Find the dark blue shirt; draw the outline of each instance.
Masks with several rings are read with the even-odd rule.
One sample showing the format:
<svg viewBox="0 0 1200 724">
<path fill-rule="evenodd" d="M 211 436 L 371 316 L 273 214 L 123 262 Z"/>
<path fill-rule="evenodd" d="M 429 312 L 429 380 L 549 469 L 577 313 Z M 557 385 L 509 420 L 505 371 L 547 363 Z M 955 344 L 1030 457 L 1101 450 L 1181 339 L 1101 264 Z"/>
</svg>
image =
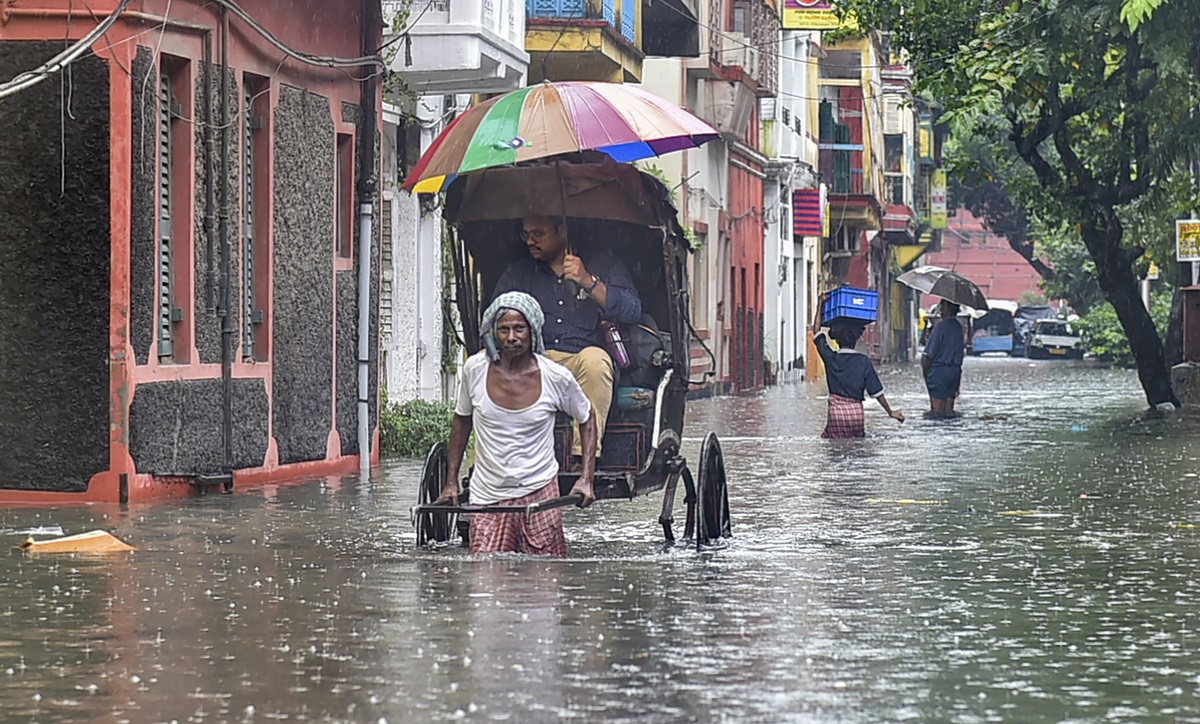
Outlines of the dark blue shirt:
<svg viewBox="0 0 1200 724">
<path fill-rule="evenodd" d="M 620 261 L 599 257 L 584 260 L 587 271 L 607 286 L 607 307 L 602 310 L 597 302 L 590 297 L 578 299 L 578 286 L 558 276 L 547 263 L 530 258 L 513 263 L 503 274 L 497 284 L 492 298 L 509 291 L 524 291 L 539 301 L 545 315 L 543 338 L 546 348 L 572 353 L 576 353 L 588 346 L 601 346 L 603 342 L 598 324 L 601 317 L 624 323 L 635 324 L 641 321 L 641 303 L 628 270 Z"/>
<path fill-rule="evenodd" d="M 883 386 L 870 360 L 866 355 L 850 349 L 833 350 L 828 341 L 826 331 L 822 329 L 815 337 L 815 342 L 818 352 L 826 367 L 826 377 L 830 394 L 861 401 L 864 399 L 864 393 L 874 398 L 884 394 Z"/>
<path fill-rule="evenodd" d="M 943 320 L 937 323 L 931 332 L 925 348 L 923 354 L 931 359 L 933 364 L 961 367 L 963 363 L 964 351 L 964 338 L 962 326 L 957 319 L 952 317 Z"/>
</svg>

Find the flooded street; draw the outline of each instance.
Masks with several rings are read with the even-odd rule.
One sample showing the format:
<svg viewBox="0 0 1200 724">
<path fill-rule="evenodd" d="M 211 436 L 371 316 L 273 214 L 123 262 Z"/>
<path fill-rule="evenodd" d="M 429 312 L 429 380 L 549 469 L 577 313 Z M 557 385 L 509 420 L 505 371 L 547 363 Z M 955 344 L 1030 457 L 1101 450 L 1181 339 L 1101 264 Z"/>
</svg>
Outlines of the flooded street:
<svg viewBox="0 0 1200 724">
<path fill-rule="evenodd" d="M 566 512 L 570 559 L 550 561 L 516 557 L 472 559 L 460 550 L 415 550 L 407 509 L 415 503 L 419 462 L 389 463 L 370 481 L 328 479 L 143 507 L 15 508 L 0 511 L 7 542 L 17 545 L 21 528 L 56 525 L 71 534 L 102 526 L 139 548 L 135 553 L 107 558 L 32 556 L 13 550 L 0 557 L 0 704 L 6 719 L 48 721 L 555 721 L 559 719 L 637 721 L 1200 721 L 1200 527 L 1200 419 L 1136 420 L 1145 404 L 1133 373 L 1070 363 L 971 358 L 966 366 L 958 421 L 922 420 L 928 402 L 915 365 L 882 372 L 890 402 L 910 417 L 902 426 L 868 402 L 867 440 L 822 441 L 825 386 L 786 386 L 752 397 L 696 401 L 688 409 L 689 458 L 709 428 L 722 436 L 736 536 L 725 547 L 698 553 L 686 545 L 666 548 L 656 522 L 661 496 Z"/>
</svg>

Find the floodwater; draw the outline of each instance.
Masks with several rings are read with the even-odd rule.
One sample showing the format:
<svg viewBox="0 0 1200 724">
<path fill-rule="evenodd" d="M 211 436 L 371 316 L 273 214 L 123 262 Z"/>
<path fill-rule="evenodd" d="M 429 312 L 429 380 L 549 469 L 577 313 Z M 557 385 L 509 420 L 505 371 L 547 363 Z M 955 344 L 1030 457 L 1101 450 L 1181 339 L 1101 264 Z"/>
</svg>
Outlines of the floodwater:
<svg viewBox="0 0 1200 724">
<path fill-rule="evenodd" d="M 1200 495 L 1200 420 L 1183 416 L 1139 420 L 1143 402 L 1133 373 L 1072 363 L 984 359 L 968 361 L 958 421 L 922 420 L 926 400 L 914 366 L 888 368 L 883 375 L 893 405 L 911 415 L 901 426 L 870 403 L 866 441 L 823 441 L 824 387 L 788 385 L 754 397 L 697 401 L 689 409 L 687 450 L 693 457 L 703 433 L 712 428 L 723 438 L 735 537 L 718 549 L 665 548 L 656 520 L 661 495 L 566 512 L 571 558 L 552 561 L 513 556 L 473 559 L 457 549 L 415 550 L 409 520 L 419 463 L 388 463 L 371 481 L 324 479 L 150 506 L 0 510 L 1 540 L 19 543 L 22 527 L 61 525 L 68 534 L 102 526 L 138 547 L 137 552 L 106 558 L 29 555 L 15 550 L 0 556 L 0 719 L 15 721 L 597 721 L 1200 721 Z"/>
</svg>

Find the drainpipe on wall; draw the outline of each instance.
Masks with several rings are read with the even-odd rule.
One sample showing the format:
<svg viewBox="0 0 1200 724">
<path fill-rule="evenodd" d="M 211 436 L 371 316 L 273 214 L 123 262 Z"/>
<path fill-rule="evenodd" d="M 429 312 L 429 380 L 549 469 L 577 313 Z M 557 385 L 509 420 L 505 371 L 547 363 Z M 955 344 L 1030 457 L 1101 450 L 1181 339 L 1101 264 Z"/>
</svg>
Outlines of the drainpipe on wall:
<svg viewBox="0 0 1200 724">
<path fill-rule="evenodd" d="M 375 147 L 378 122 L 376 99 L 380 68 L 367 67 L 367 79 L 362 83 L 360 104 L 362 121 L 359 135 L 361 163 L 358 188 L 359 200 L 358 281 L 358 357 L 357 434 L 360 471 L 369 471 L 371 461 L 370 398 L 369 371 L 371 344 L 370 314 L 371 310 L 371 274 L 374 201 L 377 189 L 377 177 Z M 363 2 L 362 42 L 364 55 L 370 55 L 377 44 L 372 40 L 372 2 Z M 379 4 L 375 2 L 374 8 L 377 13 Z"/>
<path fill-rule="evenodd" d="M 204 124 L 202 133 L 204 149 L 205 175 L 205 202 L 203 227 L 206 246 L 205 307 L 208 313 L 215 313 L 217 308 L 215 288 L 216 282 L 215 264 L 216 194 L 215 187 L 216 175 L 213 130 L 215 126 L 212 83 L 211 75 L 214 62 L 213 51 L 213 32 L 204 30 L 204 76 L 206 85 L 204 89 Z"/>
<path fill-rule="evenodd" d="M 231 311 L 232 258 L 229 235 L 229 125 L 229 32 L 228 9 L 222 4 L 221 11 L 221 120 L 221 196 L 219 218 L 221 267 L 220 272 L 221 300 L 218 315 L 221 321 L 222 407 L 222 424 L 224 443 L 224 473 L 226 477 L 224 484 L 227 491 L 232 489 L 234 464 L 233 447 L 232 370 L 234 348 L 234 332 Z"/>
</svg>

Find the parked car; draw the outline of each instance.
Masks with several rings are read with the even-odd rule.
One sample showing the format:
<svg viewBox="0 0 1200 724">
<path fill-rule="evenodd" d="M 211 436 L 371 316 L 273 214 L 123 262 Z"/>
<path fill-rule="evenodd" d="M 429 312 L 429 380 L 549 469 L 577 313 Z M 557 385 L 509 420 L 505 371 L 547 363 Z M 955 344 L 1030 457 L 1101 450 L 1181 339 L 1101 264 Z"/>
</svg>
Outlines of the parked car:
<svg viewBox="0 0 1200 724">
<path fill-rule="evenodd" d="M 1040 319 L 1035 322 L 1027 337 L 1025 351 L 1027 357 L 1033 359 L 1044 359 L 1057 357 L 1082 359 L 1084 351 L 1083 344 L 1079 334 L 1068 321 L 1053 319 Z"/>
<path fill-rule="evenodd" d="M 1055 320 L 1058 315 L 1057 310 L 1050 306 L 1019 306 L 1013 311 L 1014 325 L 1014 343 L 1011 355 L 1018 356 L 1025 354 L 1034 324 L 1041 319 Z"/>
</svg>

